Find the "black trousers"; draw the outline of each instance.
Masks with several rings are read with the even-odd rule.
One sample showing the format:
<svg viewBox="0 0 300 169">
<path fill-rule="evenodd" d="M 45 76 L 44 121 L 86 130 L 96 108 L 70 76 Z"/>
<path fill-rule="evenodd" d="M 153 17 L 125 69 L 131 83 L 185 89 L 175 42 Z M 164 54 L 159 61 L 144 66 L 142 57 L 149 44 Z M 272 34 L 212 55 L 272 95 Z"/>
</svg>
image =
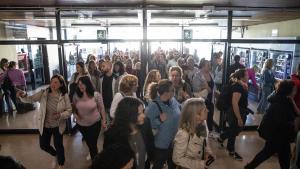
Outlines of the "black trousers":
<svg viewBox="0 0 300 169">
<path fill-rule="evenodd" d="M 229 127 L 225 129 L 223 133 L 220 136 L 221 139 L 223 140 L 228 139 L 227 146 L 227 150 L 230 152 L 235 152 L 235 142 L 236 138 L 243 129 L 244 128 L 239 127 L 238 124 L 237 118 L 235 116 L 232 110 L 231 110 L 227 112 L 226 116 L 226 120 L 228 123 Z M 247 116 L 246 114 L 242 114 L 241 117 L 243 121 L 244 125 L 245 125 L 246 120 Z"/>
<path fill-rule="evenodd" d="M 208 110 L 207 117 L 207 122 L 208 130 L 211 131 L 213 130 L 214 123 L 213 119 L 214 113 L 214 104 L 210 101 L 212 100 L 206 100 L 205 103 Z"/>
<path fill-rule="evenodd" d="M 64 165 L 65 159 L 63 141 L 63 136 L 59 131 L 59 127 L 51 128 L 46 128 L 44 127 L 42 136 L 41 134 L 40 137 L 40 148 L 53 156 L 56 156 L 58 164 L 60 165 Z M 53 140 L 55 149 L 50 145 L 52 134 L 53 136 Z"/>
<path fill-rule="evenodd" d="M 163 169 L 165 163 L 167 162 L 168 166 L 168 169 L 174 169 L 176 168 L 175 164 L 174 164 L 172 159 L 173 149 L 173 145 L 171 146 L 167 149 L 163 149 L 155 148 L 154 153 L 154 157 L 153 168 L 151 169 Z"/>
<path fill-rule="evenodd" d="M 288 140 L 283 141 L 275 140 L 275 139 L 271 141 L 266 141 L 266 142 L 263 148 L 255 157 L 245 168 L 253 169 L 260 165 L 263 162 L 268 159 L 273 155 L 278 152 L 278 156 L 281 169 L 289 169 L 290 167 L 291 152 L 290 151 L 290 144 Z"/>
<path fill-rule="evenodd" d="M 88 146 L 91 158 L 91 159 L 95 159 L 94 158 L 97 154 L 98 153 L 97 142 L 101 129 L 101 122 L 99 119 L 99 121 L 90 126 L 82 126 L 78 124 L 77 123 L 78 129 L 81 133 L 83 137 L 86 142 L 87 146 Z"/>
</svg>

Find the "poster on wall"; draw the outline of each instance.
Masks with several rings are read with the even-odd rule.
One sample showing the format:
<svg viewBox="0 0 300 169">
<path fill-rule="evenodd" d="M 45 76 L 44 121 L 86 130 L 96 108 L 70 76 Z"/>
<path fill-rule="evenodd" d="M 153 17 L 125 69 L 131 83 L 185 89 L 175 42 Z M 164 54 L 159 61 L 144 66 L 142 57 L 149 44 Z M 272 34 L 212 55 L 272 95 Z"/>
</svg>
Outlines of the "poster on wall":
<svg viewBox="0 0 300 169">
<path fill-rule="evenodd" d="M 100 40 L 106 39 L 106 30 L 97 30 L 97 39 Z"/>
<path fill-rule="evenodd" d="M 184 39 L 187 40 L 191 40 L 193 36 L 192 35 L 192 30 L 184 30 L 183 35 L 184 33 Z"/>
</svg>

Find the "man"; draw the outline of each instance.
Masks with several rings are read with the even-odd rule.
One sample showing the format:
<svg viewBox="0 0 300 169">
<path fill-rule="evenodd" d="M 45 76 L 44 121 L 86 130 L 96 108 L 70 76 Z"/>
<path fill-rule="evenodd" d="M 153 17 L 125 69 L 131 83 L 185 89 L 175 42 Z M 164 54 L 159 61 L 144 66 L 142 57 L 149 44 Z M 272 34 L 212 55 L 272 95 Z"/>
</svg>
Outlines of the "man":
<svg viewBox="0 0 300 169">
<path fill-rule="evenodd" d="M 235 63 L 231 65 L 230 66 L 228 70 L 228 78 L 229 78 L 231 74 L 235 72 L 237 69 L 241 69 L 245 68 L 245 66 L 241 64 L 240 63 L 240 56 L 239 55 L 235 55 L 234 58 Z"/>
<path fill-rule="evenodd" d="M 112 67 L 112 63 L 109 61 L 104 61 L 102 64 L 101 70 L 103 73 L 102 77 L 100 79 L 100 91 L 102 92 L 104 107 L 105 107 L 105 111 L 108 113 L 107 117 L 109 117 L 109 114 L 112 101 L 114 96 L 113 95 L 113 87 L 115 82 L 115 78 L 113 76 Z M 106 120 L 109 122 L 109 119 Z"/>
<path fill-rule="evenodd" d="M 162 169 L 166 161 L 169 169 L 175 169 L 175 166 L 172 160 L 172 149 L 173 151 L 172 143 L 174 139 L 178 129 L 179 119 L 180 113 L 179 104 L 174 97 L 174 87 L 171 81 L 165 79 L 158 82 L 157 92 L 159 95 L 153 101 L 149 103 L 148 107 L 146 109 L 146 115 L 150 120 L 152 128 L 155 134 L 155 143 L 154 156 L 153 169 Z"/>
</svg>

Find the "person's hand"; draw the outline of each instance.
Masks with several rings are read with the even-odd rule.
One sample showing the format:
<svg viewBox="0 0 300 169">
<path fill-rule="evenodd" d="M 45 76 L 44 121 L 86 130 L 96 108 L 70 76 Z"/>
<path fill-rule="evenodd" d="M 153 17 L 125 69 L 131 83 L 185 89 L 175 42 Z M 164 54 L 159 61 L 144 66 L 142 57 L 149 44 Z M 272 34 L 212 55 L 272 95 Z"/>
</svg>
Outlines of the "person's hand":
<svg viewBox="0 0 300 169">
<path fill-rule="evenodd" d="M 26 96 L 26 92 L 21 90 L 17 90 L 16 95 L 16 97 L 19 97 L 17 98 L 21 97 L 25 97 Z"/>
<path fill-rule="evenodd" d="M 165 113 L 161 113 L 160 116 L 160 120 L 163 122 L 167 120 L 167 115 Z"/>
<path fill-rule="evenodd" d="M 80 117 L 76 114 L 74 114 L 73 121 L 74 122 L 76 123 L 79 118 L 80 120 Z"/>
<path fill-rule="evenodd" d="M 106 120 L 102 120 L 101 122 L 102 128 L 107 129 L 107 127 Z"/>
<path fill-rule="evenodd" d="M 61 116 L 61 114 L 57 112 L 55 114 L 54 112 L 53 118 L 54 120 L 58 120 Z"/>
<path fill-rule="evenodd" d="M 243 127 L 244 125 L 243 121 L 240 117 L 238 120 L 238 125 L 239 127 Z"/>
</svg>

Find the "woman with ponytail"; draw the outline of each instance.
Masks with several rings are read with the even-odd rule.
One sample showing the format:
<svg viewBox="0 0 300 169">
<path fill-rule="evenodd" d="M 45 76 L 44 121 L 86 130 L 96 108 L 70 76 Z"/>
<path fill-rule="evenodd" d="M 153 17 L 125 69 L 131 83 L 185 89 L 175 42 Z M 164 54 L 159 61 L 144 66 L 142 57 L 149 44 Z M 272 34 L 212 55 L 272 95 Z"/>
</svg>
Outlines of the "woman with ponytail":
<svg viewBox="0 0 300 169">
<path fill-rule="evenodd" d="M 221 145 L 223 148 L 223 144 L 224 140 L 228 139 L 227 148 L 228 151 L 230 156 L 237 160 L 243 160 L 243 159 L 239 154 L 235 152 L 235 140 L 236 138 L 242 130 L 246 120 L 248 112 L 247 105 L 248 107 L 248 84 L 247 86 L 248 78 L 248 74 L 246 69 L 238 69 L 230 76 L 231 92 L 232 93 L 231 106 L 227 112 L 226 120 L 229 125 L 229 127 L 221 134 L 219 139 L 218 140 L 218 141 Z"/>
</svg>

